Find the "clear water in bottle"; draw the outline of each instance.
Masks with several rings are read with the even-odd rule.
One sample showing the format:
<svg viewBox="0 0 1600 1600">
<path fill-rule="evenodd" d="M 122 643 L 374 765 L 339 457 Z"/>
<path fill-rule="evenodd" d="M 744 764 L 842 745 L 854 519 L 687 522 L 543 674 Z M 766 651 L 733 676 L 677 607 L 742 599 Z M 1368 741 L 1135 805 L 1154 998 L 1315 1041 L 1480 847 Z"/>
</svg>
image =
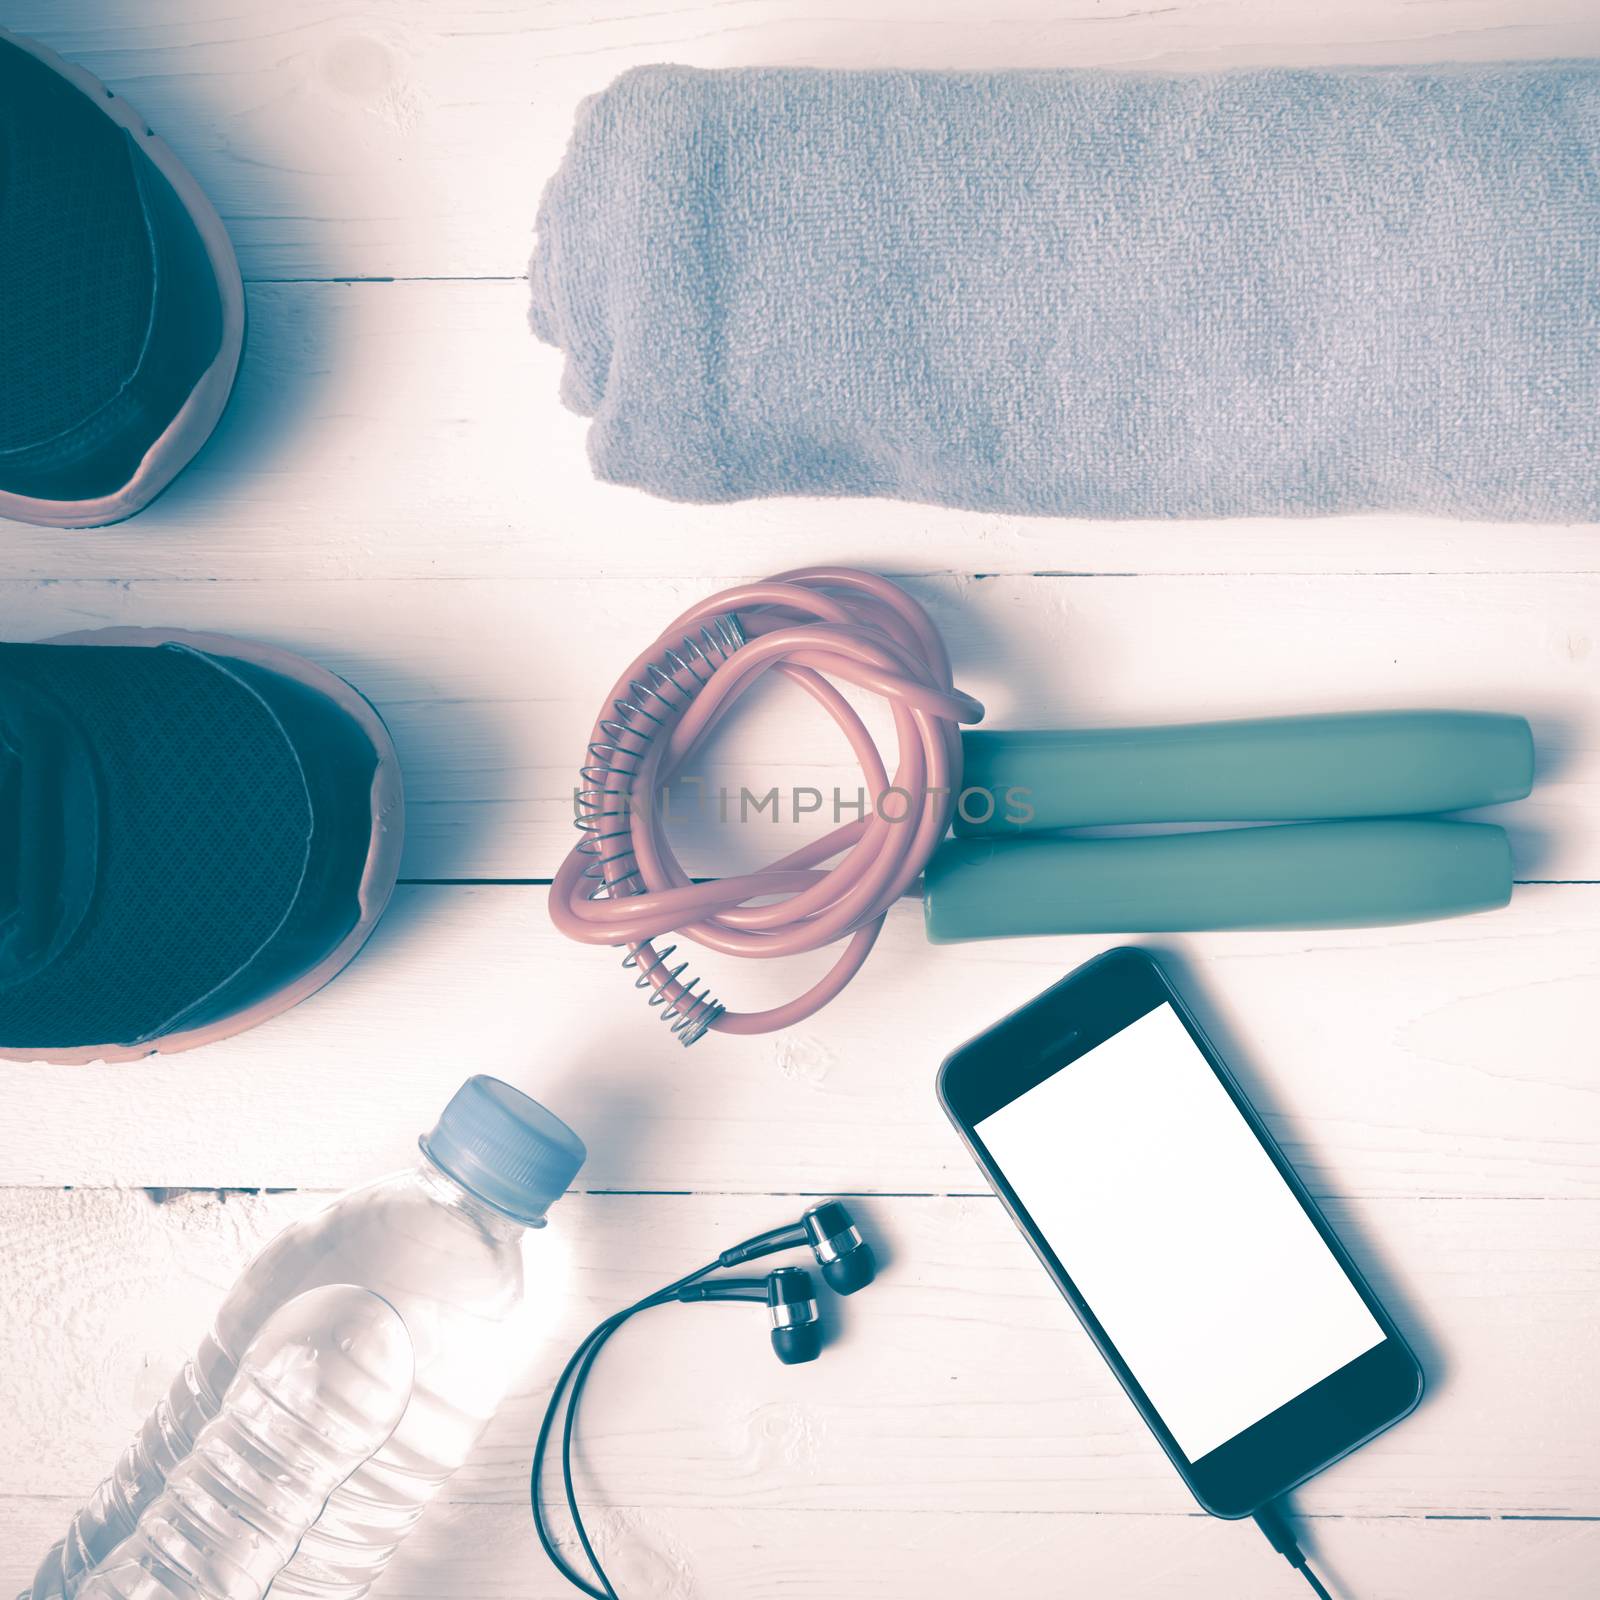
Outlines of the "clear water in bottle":
<svg viewBox="0 0 1600 1600">
<path fill-rule="evenodd" d="M 338 1284 L 305 1292 L 274 1313 L 250 1345 L 216 1415 L 203 1427 L 192 1451 L 168 1476 L 165 1486 L 142 1513 L 135 1531 L 109 1554 L 79 1590 L 79 1600 L 261 1600 L 324 1509 L 330 1494 L 387 1441 L 410 1400 L 414 1377 L 413 1351 L 403 1320 L 384 1300 L 364 1289 Z"/>
<path fill-rule="evenodd" d="M 415 1352 L 414 1396 L 386 1445 L 338 1489 L 271 1591 L 274 1600 L 362 1600 L 434 1493 L 469 1454 L 521 1359 L 519 1314 L 528 1291 L 523 1246 L 526 1229 L 543 1227 L 546 1209 L 569 1187 L 587 1153 L 577 1135 L 536 1102 L 495 1079 L 479 1076 L 464 1083 L 421 1145 L 423 1159 L 415 1169 L 356 1190 L 286 1230 L 264 1248 L 230 1292 L 194 1360 L 185 1367 L 123 1456 L 43 1564 L 25 1600 L 74 1600 L 89 1573 L 126 1536 L 218 1407 L 245 1350 L 275 1310 L 306 1289 L 332 1284 L 353 1284 L 379 1295 L 401 1314 Z M 544 1295 L 551 1291 L 536 1259 L 547 1252 L 542 1239 L 526 1254 Z"/>
</svg>

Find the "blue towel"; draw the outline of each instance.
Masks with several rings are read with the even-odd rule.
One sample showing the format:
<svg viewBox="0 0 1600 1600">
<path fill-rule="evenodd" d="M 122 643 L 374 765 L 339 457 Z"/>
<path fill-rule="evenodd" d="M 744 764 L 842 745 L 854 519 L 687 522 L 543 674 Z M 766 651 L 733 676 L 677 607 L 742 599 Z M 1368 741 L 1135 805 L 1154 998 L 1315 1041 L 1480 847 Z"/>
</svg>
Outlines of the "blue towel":
<svg viewBox="0 0 1600 1600">
<path fill-rule="evenodd" d="M 777 494 L 890 496 L 986 510 L 1105 517 L 1191 517 L 1403 509 L 1480 519 L 1600 520 L 1600 62 L 1535 65 L 1165 75 L 1030 71 L 993 74 L 646 68 L 629 72 L 583 106 L 568 154 L 544 196 L 532 269 L 534 331 L 567 354 L 562 398 L 592 420 L 589 451 L 598 476 L 692 502 Z"/>
</svg>

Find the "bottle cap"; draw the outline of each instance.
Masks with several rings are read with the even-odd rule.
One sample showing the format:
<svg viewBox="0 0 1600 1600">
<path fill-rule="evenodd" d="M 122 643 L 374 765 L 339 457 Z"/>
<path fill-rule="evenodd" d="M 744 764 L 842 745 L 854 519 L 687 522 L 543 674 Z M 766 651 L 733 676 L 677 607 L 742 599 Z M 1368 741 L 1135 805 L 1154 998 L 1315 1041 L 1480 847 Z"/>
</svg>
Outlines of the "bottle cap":
<svg viewBox="0 0 1600 1600">
<path fill-rule="evenodd" d="M 566 1192 L 588 1154 L 582 1140 L 564 1123 L 532 1098 L 495 1078 L 479 1074 L 467 1080 L 449 1101 L 434 1129 L 419 1140 L 420 1149 L 430 1161 L 478 1199 L 524 1224 L 541 1227 L 548 1206 Z"/>
</svg>

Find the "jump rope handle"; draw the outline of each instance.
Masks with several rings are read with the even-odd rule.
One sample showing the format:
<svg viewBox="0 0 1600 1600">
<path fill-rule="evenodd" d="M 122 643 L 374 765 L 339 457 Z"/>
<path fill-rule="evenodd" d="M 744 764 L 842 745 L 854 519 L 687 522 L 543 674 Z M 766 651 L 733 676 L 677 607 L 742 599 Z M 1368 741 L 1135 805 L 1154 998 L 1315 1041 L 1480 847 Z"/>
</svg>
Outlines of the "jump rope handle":
<svg viewBox="0 0 1600 1600">
<path fill-rule="evenodd" d="M 935 943 L 1008 936 L 1080 933 L 1137 933 L 1378 925 L 1456 915 L 1503 906 L 1512 894 L 1512 859 L 1507 835 L 1497 826 L 1426 818 L 1377 818 L 1118 838 L 1044 837 L 954 840 L 935 854 L 926 872 L 924 907 L 927 936 Z"/>
<path fill-rule="evenodd" d="M 1061 828 L 1144 823 L 1289 821 L 1415 815 L 1453 811 L 1519 799 L 1531 792 L 1534 762 L 1532 731 L 1521 716 L 1459 711 L 1411 710 L 1245 720 L 1176 726 L 1065 731 L 963 732 L 964 795 L 953 824 L 957 837 L 1009 837 Z"/>
</svg>

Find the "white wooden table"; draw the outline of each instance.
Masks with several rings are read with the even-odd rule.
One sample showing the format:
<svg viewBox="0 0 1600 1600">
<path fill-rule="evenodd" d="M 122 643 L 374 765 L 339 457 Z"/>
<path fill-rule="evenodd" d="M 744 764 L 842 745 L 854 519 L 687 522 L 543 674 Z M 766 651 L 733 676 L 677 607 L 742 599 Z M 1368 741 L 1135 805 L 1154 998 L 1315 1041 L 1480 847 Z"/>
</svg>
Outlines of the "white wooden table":
<svg viewBox="0 0 1600 1600">
<path fill-rule="evenodd" d="M 671 1597 L 1295 1596 L 1301 1585 L 1254 1532 L 1201 1517 L 936 1112 L 931 1075 L 944 1052 L 1106 942 L 1063 938 L 930 951 L 908 902 L 845 998 L 795 1033 L 677 1050 L 605 954 L 564 945 L 546 923 L 544 886 L 569 839 L 571 774 L 598 697 L 633 646 L 708 588 L 816 559 L 893 573 L 931 607 L 993 725 L 1099 724 L 1361 706 L 1464 705 L 1528 713 L 1542 749 L 1538 794 L 1511 812 L 1521 883 L 1505 912 L 1394 931 L 1196 936 L 1167 946 L 1272 1123 L 1420 1348 L 1432 1386 L 1419 1414 L 1301 1492 L 1309 1546 L 1342 1596 L 1569 1597 L 1600 1593 L 1600 1048 L 1600 536 L 1594 529 L 1463 526 L 1408 519 L 1141 525 L 1022 520 L 878 502 L 677 507 L 591 481 L 580 422 L 557 405 L 558 360 L 526 333 L 523 273 L 539 187 L 558 161 L 577 100 L 637 62 L 1167 66 L 1540 57 L 1600 52 L 1593 0 L 1175 0 L 1147 8 L 1104 0 L 878 0 L 866 7 L 740 0 L 10 0 L 3 20 L 85 63 L 133 99 L 196 169 L 232 228 L 251 288 L 252 336 L 236 402 L 202 459 L 153 511 L 120 529 L 72 536 L 6 526 L 0 539 L 0 634 L 23 639 L 100 623 L 163 622 L 259 636 L 315 656 L 366 689 L 396 731 L 412 806 L 403 887 L 366 955 L 328 991 L 280 1021 L 202 1054 L 113 1070 L 0 1066 L 0 1594 L 13 1594 L 167 1381 L 254 1246 L 331 1192 L 396 1166 L 464 1074 L 493 1071 L 546 1099 L 586 1135 L 593 1155 L 555 1230 L 576 1263 L 564 1324 L 389 1575 L 388 1600 L 525 1600 L 567 1593 L 538 1557 L 523 1502 L 527 1454 L 554 1361 L 597 1316 L 741 1236 L 797 1215 L 807 1194 L 851 1193 L 886 1260 L 880 1284 L 847 1305 L 819 1366 L 780 1369 L 753 1313 L 672 1311 L 616 1342 L 586 1413 L 583 1470 L 623 1594 Z M 719 745 L 714 773 L 733 783 L 855 782 L 837 737 L 808 709 L 770 705 Z M 693 865 L 724 869 L 793 837 L 760 823 L 691 841 Z M 798 975 L 707 965 L 736 1004 L 777 997 Z"/>
</svg>

